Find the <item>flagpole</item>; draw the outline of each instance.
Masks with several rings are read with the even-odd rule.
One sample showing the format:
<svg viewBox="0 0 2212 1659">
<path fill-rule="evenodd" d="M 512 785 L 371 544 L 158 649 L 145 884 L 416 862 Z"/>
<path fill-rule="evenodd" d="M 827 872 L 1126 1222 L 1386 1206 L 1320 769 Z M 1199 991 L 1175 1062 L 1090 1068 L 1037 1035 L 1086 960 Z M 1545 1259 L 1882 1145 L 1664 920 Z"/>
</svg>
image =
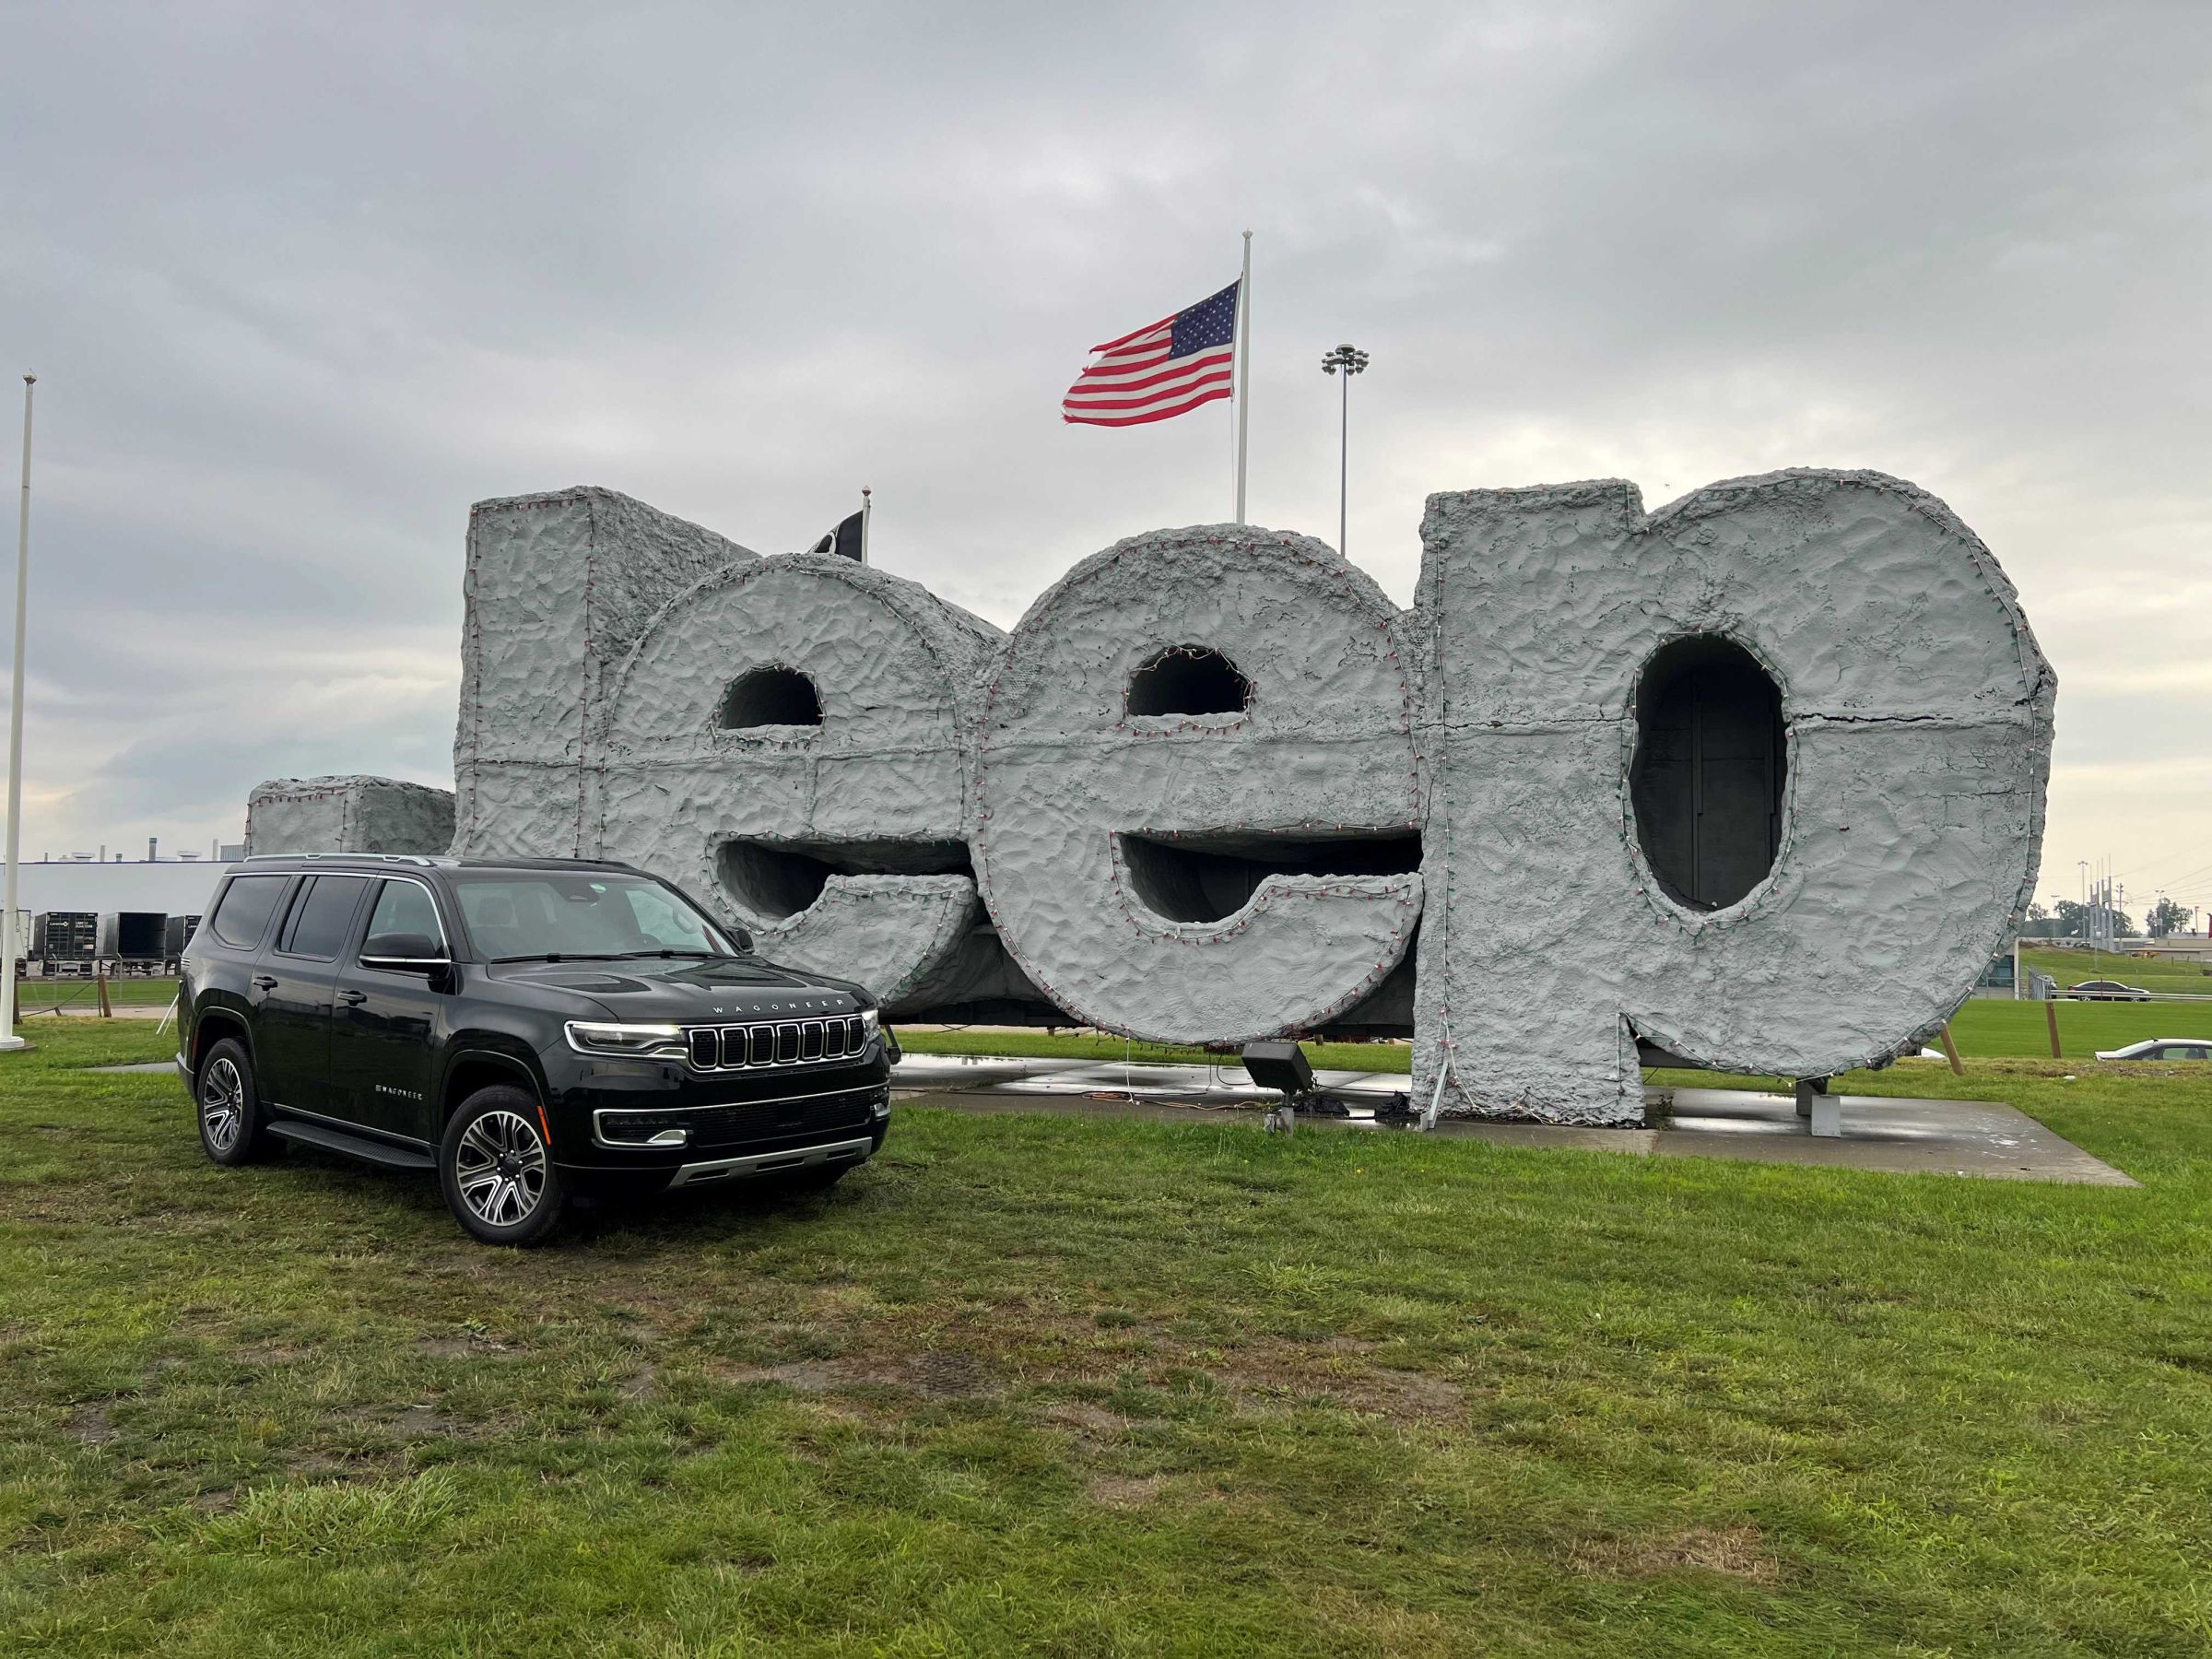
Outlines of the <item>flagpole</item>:
<svg viewBox="0 0 2212 1659">
<path fill-rule="evenodd" d="M 1236 453 L 1235 459 L 1235 522 L 1240 524 L 1246 523 L 1246 466 L 1249 404 L 1249 343 L 1252 231 L 1243 231 L 1242 272 L 1239 288 L 1239 313 L 1236 344 L 1238 356 Z"/>
<path fill-rule="evenodd" d="M 16 1031 L 17 1011 L 16 959 L 29 942 L 18 939 L 18 863 L 21 789 L 22 716 L 24 695 L 29 516 L 34 374 L 26 371 L 22 462 L 13 662 L 4 900 L 4 909 L 0 909 L 0 1051 L 23 1049 L 28 1044 Z"/>
</svg>

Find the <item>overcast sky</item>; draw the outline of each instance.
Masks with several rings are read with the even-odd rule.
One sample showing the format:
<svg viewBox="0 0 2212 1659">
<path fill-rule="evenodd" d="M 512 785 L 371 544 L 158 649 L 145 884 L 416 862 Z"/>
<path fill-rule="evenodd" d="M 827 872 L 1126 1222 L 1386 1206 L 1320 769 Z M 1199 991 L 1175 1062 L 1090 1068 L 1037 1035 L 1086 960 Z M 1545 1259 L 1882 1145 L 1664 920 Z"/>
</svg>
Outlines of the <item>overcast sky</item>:
<svg viewBox="0 0 2212 1659">
<path fill-rule="evenodd" d="M 246 789 L 263 776 L 356 770 L 450 783 L 466 509 L 473 500 L 585 482 L 615 487 L 766 552 L 807 544 L 874 486 L 876 559 L 1006 626 L 1070 563 L 1129 532 L 1230 516 L 1228 406 L 1132 431 L 1065 428 L 1056 405 L 1090 345 L 1204 297 L 1235 276 L 1241 229 L 1255 231 L 1251 517 L 1335 539 L 1336 402 L 1320 354 L 1349 339 L 1374 357 L 1354 389 L 1350 555 L 1409 604 L 1429 491 L 1625 476 L 1655 505 L 1709 480 L 1792 465 L 1878 467 L 1943 496 L 1996 550 L 2062 679 L 2042 894 L 2077 892 L 2077 860 L 2111 855 L 2130 893 L 2212 900 L 2212 4 L 2112 4 L 1136 6 L 109 5 L 0 6 L 0 346 L 39 382 L 25 854 L 237 839 Z"/>
</svg>

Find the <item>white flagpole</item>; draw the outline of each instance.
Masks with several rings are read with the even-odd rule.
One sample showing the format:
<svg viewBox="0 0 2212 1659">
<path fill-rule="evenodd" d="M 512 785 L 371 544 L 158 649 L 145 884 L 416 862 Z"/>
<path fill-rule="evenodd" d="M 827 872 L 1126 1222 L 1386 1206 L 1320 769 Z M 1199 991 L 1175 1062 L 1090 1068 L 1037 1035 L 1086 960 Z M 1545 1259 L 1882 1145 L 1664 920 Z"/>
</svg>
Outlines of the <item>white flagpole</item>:
<svg viewBox="0 0 2212 1659">
<path fill-rule="evenodd" d="M 26 371 L 21 487 L 18 523 L 18 548 L 14 640 L 4 898 L 4 909 L 0 909 L 0 1051 L 22 1049 L 28 1045 L 16 1031 L 17 1006 L 16 959 L 29 942 L 18 939 L 18 859 L 20 818 L 28 555 L 33 388 L 36 375 Z"/>
<path fill-rule="evenodd" d="M 1239 314 L 1237 324 L 1237 418 L 1235 472 L 1235 523 L 1246 524 L 1246 463 L 1249 406 L 1249 343 L 1252 231 L 1243 231 L 1242 273 L 1239 288 Z"/>
<path fill-rule="evenodd" d="M 861 552 L 861 562 L 865 565 L 868 564 L 868 544 L 870 522 L 872 512 L 872 492 L 867 487 L 864 487 L 862 492 L 864 499 L 860 541 Z"/>
</svg>

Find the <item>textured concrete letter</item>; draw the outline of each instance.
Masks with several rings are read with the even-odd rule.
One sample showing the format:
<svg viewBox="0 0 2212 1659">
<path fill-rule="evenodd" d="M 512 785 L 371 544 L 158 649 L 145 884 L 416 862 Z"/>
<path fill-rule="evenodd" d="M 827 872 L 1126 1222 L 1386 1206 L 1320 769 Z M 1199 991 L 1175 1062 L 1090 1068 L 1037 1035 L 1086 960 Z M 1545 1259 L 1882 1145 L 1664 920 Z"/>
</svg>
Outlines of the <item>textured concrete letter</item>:
<svg viewBox="0 0 2212 1659">
<path fill-rule="evenodd" d="M 457 855 L 600 857 L 598 799 L 605 681 L 668 600 L 712 571 L 756 557 L 746 548 L 612 490 L 587 487 L 539 495 L 483 501 L 472 508 L 465 573 L 463 680 L 455 748 L 458 813 L 453 850 Z"/>
<path fill-rule="evenodd" d="M 264 781 L 250 791 L 246 819 L 246 847 L 249 855 L 327 853 L 362 853 L 424 855 L 443 855 L 454 836 L 454 796 L 450 791 L 364 774 Z"/>
<path fill-rule="evenodd" d="M 645 631 L 609 690 L 603 841 L 621 857 L 675 881 L 755 933 L 765 957 L 864 982 L 895 1011 L 962 996 L 945 982 L 978 920 L 965 840 L 967 706 L 979 667 L 1004 636 L 912 582 L 841 558 L 795 554 L 734 564 L 677 596 Z"/>
<path fill-rule="evenodd" d="M 1124 541 L 1078 565 L 1034 603 L 1007 642 L 988 688 L 980 743 L 975 854 L 986 900 L 1009 953 L 1054 1002 L 1088 1021 L 1142 1037 L 1226 1041 L 1314 1028 L 1369 993 L 1405 954 L 1419 912 L 1412 686 L 1393 608 L 1368 577 L 1318 541 L 1245 526 L 1162 531 Z"/>
<path fill-rule="evenodd" d="M 1447 1059 L 1446 1110 L 1598 1124 L 1641 1122 L 1636 1040 L 1728 1070 L 1818 1077 L 1877 1059 L 1949 1016 L 2002 936 L 2037 866 L 2056 683 L 1994 559 L 1940 501 L 1880 474 L 1798 471 L 1712 485 L 1647 519 L 1635 487 L 1619 481 L 1431 497 L 1418 612 L 1432 651 L 1422 730 L 1430 802 L 1422 864 L 1429 895 L 1418 960 L 1415 1086 L 1424 1102 Z M 1720 702 L 1665 717 L 1638 708 L 1665 662 L 1694 658 L 1778 702 L 1781 751 L 1770 764 L 1752 751 L 1758 715 Z M 1716 813 L 1750 828 L 1750 852 L 1716 834 L 1704 868 L 1680 856 Z M 1678 810 L 1661 798 L 1666 778 L 1718 781 L 1721 795 L 1681 787 Z M 1771 779 L 1773 807 L 1756 805 L 1746 777 Z"/>
</svg>

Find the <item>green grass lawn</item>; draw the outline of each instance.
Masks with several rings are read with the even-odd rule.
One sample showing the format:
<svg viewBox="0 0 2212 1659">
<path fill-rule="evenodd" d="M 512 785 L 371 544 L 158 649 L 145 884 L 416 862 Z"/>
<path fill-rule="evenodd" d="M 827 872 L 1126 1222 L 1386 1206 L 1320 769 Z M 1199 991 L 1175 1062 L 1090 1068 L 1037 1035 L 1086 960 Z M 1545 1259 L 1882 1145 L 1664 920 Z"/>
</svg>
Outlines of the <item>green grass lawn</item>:
<svg viewBox="0 0 2212 1659">
<path fill-rule="evenodd" d="M 2212 1077 L 2001 1060 L 1850 1077 L 1848 1088 L 2008 1098 L 2147 1183 L 2120 1191 L 1510 1148 L 1465 1140 L 960 1114 L 904 1105 L 885 1154 L 824 1200 L 714 1195 L 592 1218 L 558 1248 L 516 1254 L 466 1244 L 426 1182 L 302 1157 L 240 1172 L 206 1164 L 174 1080 L 80 1069 L 166 1050 L 148 1024 L 33 1025 L 37 1052 L 0 1062 L 0 1652 L 193 1654 L 981 1653 L 2202 1654 L 2212 1630 Z"/>
<path fill-rule="evenodd" d="M 73 1013 L 97 1008 L 97 993 L 94 982 L 88 979 L 28 979 L 18 982 L 18 1006 L 27 1012 L 62 1006 Z M 108 981 L 112 1004 L 164 1006 L 176 997 L 178 982 L 173 978 L 128 979 L 119 978 Z"/>
<path fill-rule="evenodd" d="M 1002 1054 L 1115 1061 L 1175 1060 L 1204 1062 L 1229 1059 L 1196 1048 L 1139 1042 L 1099 1034 L 994 1031 L 967 1030 L 916 1031 L 900 1029 L 900 1042 L 912 1053 Z M 2089 1062 L 2097 1049 L 2110 1050 L 2151 1037 L 2212 1037 L 2212 1005 L 2062 1002 L 2057 1003 L 2063 1056 Z M 1977 999 L 1965 1005 L 1952 1022 L 1953 1038 L 1965 1058 L 2050 1057 L 2045 1004 L 2002 999 Z M 1309 1043 L 1304 1048 L 1316 1069 L 1406 1072 L 1409 1051 L 1405 1043 Z"/>
<path fill-rule="evenodd" d="M 2023 946 L 2020 955 L 2023 967 L 2030 967 L 2053 977 L 2061 988 L 2093 979 L 2112 979 L 2155 993 L 2212 997 L 2212 968 L 2168 959 L 2144 959 L 2083 950 L 2040 948 Z"/>
</svg>

